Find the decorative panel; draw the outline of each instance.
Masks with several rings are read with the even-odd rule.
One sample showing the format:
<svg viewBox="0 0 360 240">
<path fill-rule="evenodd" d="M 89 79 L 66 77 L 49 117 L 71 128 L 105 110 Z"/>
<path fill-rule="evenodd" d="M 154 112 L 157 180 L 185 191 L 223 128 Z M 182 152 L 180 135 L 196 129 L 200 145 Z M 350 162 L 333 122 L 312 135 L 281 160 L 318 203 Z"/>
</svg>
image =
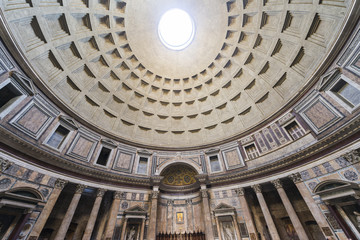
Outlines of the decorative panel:
<svg viewBox="0 0 360 240">
<path fill-rule="evenodd" d="M 227 150 L 223 150 L 222 153 L 225 163 L 226 167 L 228 170 L 236 168 L 243 167 L 244 166 L 244 162 L 242 158 L 238 147 L 234 148 L 228 149 Z"/>
<path fill-rule="evenodd" d="M 135 154 L 133 153 L 127 152 L 119 149 L 117 152 L 115 159 L 114 166 L 113 164 L 113 169 L 116 170 L 124 172 L 131 172 L 135 156 Z"/>
<path fill-rule="evenodd" d="M 80 129 L 67 152 L 67 155 L 83 161 L 89 161 L 96 147 L 96 146 L 100 139 L 100 137 L 92 133 L 87 131 L 84 129 Z"/>
<path fill-rule="evenodd" d="M 320 133 L 343 117 L 343 115 L 337 110 L 321 96 L 319 95 L 309 100 L 305 103 L 303 108 L 300 110 L 300 114 L 304 119 L 316 133 Z"/>
<path fill-rule="evenodd" d="M 33 138 L 37 140 L 50 124 L 54 120 L 55 116 L 59 114 L 59 112 L 46 103 L 44 100 L 35 99 L 25 106 L 22 111 L 19 112 L 9 123 L 19 130 Z"/>
</svg>

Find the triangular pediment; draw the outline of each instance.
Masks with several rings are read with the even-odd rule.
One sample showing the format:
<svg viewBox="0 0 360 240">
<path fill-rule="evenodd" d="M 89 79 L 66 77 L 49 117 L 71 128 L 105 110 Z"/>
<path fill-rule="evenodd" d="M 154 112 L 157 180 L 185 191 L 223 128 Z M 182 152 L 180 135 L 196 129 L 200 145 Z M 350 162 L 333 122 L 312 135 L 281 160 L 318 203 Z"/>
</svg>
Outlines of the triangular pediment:
<svg viewBox="0 0 360 240">
<path fill-rule="evenodd" d="M 32 80 L 26 76 L 19 72 L 12 72 L 11 75 L 21 86 L 28 94 L 32 96 L 36 94 L 36 91 Z"/>
<path fill-rule="evenodd" d="M 339 68 L 335 68 L 333 69 L 327 73 L 320 77 L 320 79 L 318 87 L 319 91 L 323 91 L 327 89 L 328 86 L 332 83 L 334 79 L 336 79 L 339 74 L 341 73 Z"/>
<path fill-rule="evenodd" d="M 61 115 L 60 118 L 61 121 L 67 125 L 75 130 L 78 129 L 78 124 L 70 117 L 63 115 Z"/>
<path fill-rule="evenodd" d="M 125 213 L 131 212 L 132 213 L 137 212 L 142 213 L 146 213 L 146 210 L 140 206 L 139 205 L 135 205 L 137 206 L 134 206 L 126 210 Z"/>
<path fill-rule="evenodd" d="M 220 203 L 220 204 L 216 206 L 214 210 L 220 210 L 229 209 L 233 209 L 235 208 L 231 206 L 224 203 Z"/>
</svg>

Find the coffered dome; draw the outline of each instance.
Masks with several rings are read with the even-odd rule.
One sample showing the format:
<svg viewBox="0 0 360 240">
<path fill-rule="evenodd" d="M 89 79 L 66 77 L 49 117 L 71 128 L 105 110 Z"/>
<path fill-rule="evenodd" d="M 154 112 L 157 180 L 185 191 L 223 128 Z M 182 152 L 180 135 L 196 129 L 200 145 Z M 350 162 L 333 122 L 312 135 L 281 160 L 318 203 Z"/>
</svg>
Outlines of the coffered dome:
<svg viewBox="0 0 360 240">
<path fill-rule="evenodd" d="M 31 6 L 25 1 L 2 1 L 6 20 L 29 65 L 40 80 L 44 91 L 51 94 L 53 99 L 67 108 L 69 113 L 92 128 L 127 142 L 155 147 L 180 148 L 202 146 L 232 139 L 262 123 L 285 107 L 312 83 L 312 79 L 326 61 L 343 28 L 352 5 L 351 1 L 268 0 L 264 1 L 172 0 L 143 1 L 137 0 L 80 0 L 66 1 L 48 0 L 33 1 Z M 194 38 L 184 50 L 172 50 L 161 43 L 158 33 L 158 25 L 161 17 L 167 10 L 177 8 L 187 12 L 194 22 Z"/>
</svg>

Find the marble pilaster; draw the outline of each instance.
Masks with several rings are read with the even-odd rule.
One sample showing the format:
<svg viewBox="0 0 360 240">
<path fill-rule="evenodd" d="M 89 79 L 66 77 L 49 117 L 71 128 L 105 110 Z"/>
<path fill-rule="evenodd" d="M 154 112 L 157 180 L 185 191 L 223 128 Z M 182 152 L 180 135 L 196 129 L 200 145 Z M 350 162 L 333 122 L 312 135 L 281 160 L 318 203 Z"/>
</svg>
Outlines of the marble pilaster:
<svg viewBox="0 0 360 240">
<path fill-rule="evenodd" d="M 253 218 L 248 204 L 245 195 L 245 189 L 243 188 L 239 188 L 234 191 L 237 193 L 239 201 L 243 211 L 245 221 L 249 235 L 254 236 L 255 236 L 255 239 L 253 240 L 258 240 L 256 232 L 257 233 Z"/>
<path fill-rule="evenodd" d="M 55 204 L 60 194 L 65 186 L 67 182 L 67 181 L 61 179 L 57 179 L 55 183 L 55 186 L 45 206 L 41 212 L 30 234 L 29 235 L 32 240 L 36 240 L 39 236 L 45 225 L 47 220 L 50 215 Z"/>
<path fill-rule="evenodd" d="M 109 217 L 108 222 L 105 229 L 105 240 L 112 239 L 114 231 L 116 220 L 120 204 L 120 198 L 121 192 L 116 191 L 114 194 L 113 199 L 113 201 L 110 209 L 110 213 Z"/>
</svg>

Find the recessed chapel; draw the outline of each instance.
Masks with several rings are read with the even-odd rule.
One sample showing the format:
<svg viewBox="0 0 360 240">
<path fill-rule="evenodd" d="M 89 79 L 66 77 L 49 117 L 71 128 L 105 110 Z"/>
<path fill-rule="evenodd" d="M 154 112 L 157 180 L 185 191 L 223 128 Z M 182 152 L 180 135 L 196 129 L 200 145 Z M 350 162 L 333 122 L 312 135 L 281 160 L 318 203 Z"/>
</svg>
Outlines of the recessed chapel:
<svg viewBox="0 0 360 240">
<path fill-rule="evenodd" d="M 21 240 L 354 240 L 360 237 L 360 0 L 63 0 L 0 0 L 0 239 Z"/>
</svg>

